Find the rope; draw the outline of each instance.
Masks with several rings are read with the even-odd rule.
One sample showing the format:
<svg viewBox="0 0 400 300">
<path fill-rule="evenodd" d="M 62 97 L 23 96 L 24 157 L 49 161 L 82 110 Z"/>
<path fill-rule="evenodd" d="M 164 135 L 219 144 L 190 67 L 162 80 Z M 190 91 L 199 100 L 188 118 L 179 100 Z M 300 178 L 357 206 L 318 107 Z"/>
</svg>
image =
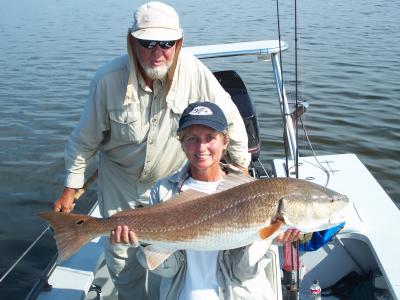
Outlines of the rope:
<svg viewBox="0 0 400 300">
<path fill-rule="evenodd" d="M 317 155 L 313 147 L 308 134 L 306 130 L 305 126 L 301 118 L 300 117 L 302 127 L 308 144 L 312 152 L 314 158 L 320 168 L 326 173 L 327 177 L 327 179 L 325 185 L 326 188 L 330 180 L 330 173 L 320 162 L 317 157 Z"/>
<path fill-rule="evenodd" d="M 32 248 L 40 239 L 50 228 L 50 226 L 47 226 L 42 232 L 34 241 L 25 251 L 14 263 L 5 273 L 0 279 L 0 284 L 8 275 L 15 267 L 26 255 Z"/>
</svg>

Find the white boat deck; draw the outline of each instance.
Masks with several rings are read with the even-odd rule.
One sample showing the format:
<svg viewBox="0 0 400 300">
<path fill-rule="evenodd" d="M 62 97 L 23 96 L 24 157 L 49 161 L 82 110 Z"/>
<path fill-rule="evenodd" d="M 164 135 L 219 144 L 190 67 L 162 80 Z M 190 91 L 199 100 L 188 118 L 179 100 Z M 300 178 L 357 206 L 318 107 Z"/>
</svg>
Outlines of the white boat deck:
<svg viewBox="0 0 400 300">
<path fill-rule="evenodd" d="M 319 156 L 318 160 L 329 172 L 329 182 L 328 187 L 346 195 L 352 200 L 357 209 L 358 214 L 348 223 L 340 234 L 339 238 L 349 238 L 361 240 L 368 245 L 376 260 L 395 299 L 399 299 L 400 291 L 400 279 L 399 275 L 400 261 L 395 259 L 398 251 L 397 246 L 400 240 L 400 232 L 390 229 L 392 225 L 397 223 L 400 218 L 400 212 L 375 179 L 357 157 L 351 153 L 341 155 Z M 96 274 L 104 259 L 103 250 L 101 239 L 97 238 L 81 249 L 78 253 L 56 268 L 49 279 L 49 283 L 54 287 L 48 292 L 42 292 L 37 299 L 41 300 L 58 299 L 85 299 Z M 301 165 L 299 169 L 300 178 L 312 180 L 318 184 L 326 185 L 327 175 L 317 163 L 314 157 L 300 158 Z M 277 176 L 284 176 L 285 159 L 274 160 L 274 165 Z M 93 291 L 87 299 L 96 299 Z M 377 221 L 375 216 L 385 216 Z M 99 211 L 95 211 L 95 215 L 99 215 Z M 108 287 L 106 293 L 111 293 Z M 103 267 L 103 273 L 107 270 Z M 318 278 L 323 279 L 320 274 Z"/>
<path fill-rule="evenodd" d="M 375 179 L 358 158 L 355 154 L 342 154 L 340 155 L 322 156 L 318 156 L 318 160 L 329 173 L 329 182 L 327 187 L 343 194 L 347 195 L 354 204 L 361 221 L 359 222 L 352 220 L 345 226 L 339 237 L 357 239 L 361 240 L 369 246 L 384 276 L 390 290 L 399 300 L 400 294 L 400 260 L 396 259 L 399 250 L 400 240 L 400 232 L 391 226 L 398 223 L 400 219 L 400 211 Z M 308 179 L 322 185 L 326 185 L 327 175 L 319 165 L 314 157 L 307 157 L 299 159 L 299 178 Z M 274 160 L 274 165 L 277 176 L 285 177 L 285 160 Z"/>
</svg>

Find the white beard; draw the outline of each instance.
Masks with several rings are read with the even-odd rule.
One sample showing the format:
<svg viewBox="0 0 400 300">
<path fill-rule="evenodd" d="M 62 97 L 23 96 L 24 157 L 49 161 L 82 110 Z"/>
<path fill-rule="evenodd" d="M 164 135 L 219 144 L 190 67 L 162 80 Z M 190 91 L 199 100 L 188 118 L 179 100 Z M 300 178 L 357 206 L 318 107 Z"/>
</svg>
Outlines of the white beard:
<svg viewBox="0 0 400 300">
<path fill-rule="evenodd" d="M 169 66 L 167 63 L 163 64 L 163 65 L 155 67 L 148 67 L 144 68 L 144 69 L 146 76 L 152 80 L 156 80 L 157 79 L 161 80 L 165 78 L 167 74 L 169 67 Z"/>
</svg>

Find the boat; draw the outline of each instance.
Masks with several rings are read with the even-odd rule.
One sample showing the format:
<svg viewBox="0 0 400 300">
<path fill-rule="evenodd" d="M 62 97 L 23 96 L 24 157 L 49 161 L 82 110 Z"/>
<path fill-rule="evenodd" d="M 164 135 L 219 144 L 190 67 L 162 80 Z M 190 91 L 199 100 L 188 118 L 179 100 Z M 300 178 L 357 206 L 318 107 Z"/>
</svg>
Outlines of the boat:
<svg viewBox="0 0 400 300">
<path fill-rule="evenodd" d="M 284 260 L 283 248 L 273 245 L 269 251 L 272 259 L 266 270 L 270 282 L 275 292 L 277 300 L 286 299 L 307 299 L 311 283 L 317 279 L 325 294 L 324 299 L 340 299 L 339 294 L 331 293 L 343 289 L 352 289 L 364 279 L 372 286 L 375 299 L 400 299 L 400 262 L 396 259 L 397 249 L 392 242 L 400 240 L 400 233 L 394 229 L 400 227 L 400 211 L 355 153 L 324 155 L 320 156 L 315 153 L 311 156 L 299 157 L 297 138 L 299 128 L 297 120 L 307 111 L 308 103 L 300 102 L 293 106 L 289 104 L 282 75 L 280 53 L 288 49 L 288 44 L 279 40 L 265 40 L 259 41 L 186 47 L 182 50 L 191 53 L 201 59 L 217 59 L 230 57 L 253 56 L 257 62 L 266 64 L 270 60 L 277 96 L 277 103 L 280 108 L 287 156 L 273 159 L 267 163 L 260 161 L 262 151 L 255 102 L 240 76 L 234 69 L 215 72 L 216 77 L 232 98 L 238 107 L 244 121 L 249 138 L 249 151 L 253 157 L 249 169 L 250 173 L 257 178 L 278 177 L 288 176 L 302 178 L 330 188 L 348 196 L 352 203 L 345 226 L 332 240 L 311 251 L 299 251 L 299 268 L 289 273 L 290 281 L 282 269 Z M 25 299 L 51 299 L 113 299 L 116 293 L 105 265 L 102 242 L 106 237 L 100 237 L 93 240 L 65 262 L 56 265 L 54 258 Z M 95 205 L 89 213 L 100 218 L 99 208 Z"/>
</svg>

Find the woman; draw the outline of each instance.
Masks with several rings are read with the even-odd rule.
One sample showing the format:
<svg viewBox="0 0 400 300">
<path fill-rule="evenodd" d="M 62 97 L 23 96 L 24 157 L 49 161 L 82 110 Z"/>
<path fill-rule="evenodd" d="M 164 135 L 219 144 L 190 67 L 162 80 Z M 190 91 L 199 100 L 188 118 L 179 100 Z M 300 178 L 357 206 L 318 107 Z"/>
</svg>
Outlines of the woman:
<svg viewBox="0 0 400 300">
<path fill-rule="evenodd" d="M 161 276 L 160 299 L 178 299 L 182 300 L 191 299 L 268 299 L 273 296 L 272 289 L 268 287 L 268 283 L 264 269 L 270 261 L 266 253 L 270 245 L 269 241 L 260 241 L 248 246 L 235 249 L 219 251 L 177 251 L 152 272 Z M 150 203 L 152 205 L 165 201 L 181 191 L 191 189 L 210 194 L 214 193 L 226 174 L 239 171 L 230 165 L 221 165 L 221 160 L 228 145 L 227 122 L 224 113 L 216 104 L 208 102 L 197 102 L 189 105 L 183 113 L 179 123 L 178 134 L 180 140 L 188 161 L 187 165 L 180 171 L 156 183 L 151 192 Z M 111 242 L 126 242 L 137 243 L 134 233 L 125 226 L 119 226 L 111 235 Z M 292 240 L 298 238 L 299 231 L 287 231 L 278 241 Z M 138 251 L 138 258 L 143 266 L 147 267 L 142 251 Z"/>
</svg>

